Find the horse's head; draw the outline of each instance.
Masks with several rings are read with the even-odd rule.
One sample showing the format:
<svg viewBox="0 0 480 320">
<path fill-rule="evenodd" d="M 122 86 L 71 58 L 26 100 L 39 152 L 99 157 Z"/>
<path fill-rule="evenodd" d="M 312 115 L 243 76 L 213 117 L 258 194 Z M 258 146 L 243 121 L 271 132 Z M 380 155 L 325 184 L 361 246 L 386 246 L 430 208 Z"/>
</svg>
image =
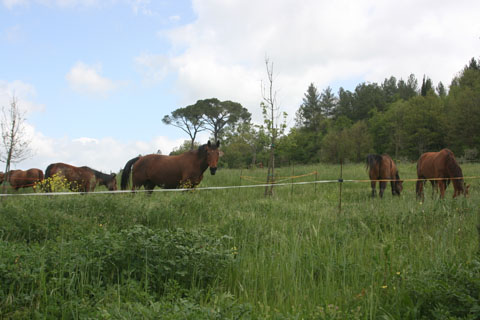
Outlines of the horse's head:
<svg viewBox="0 0 480 320">
<path fill-rule="evenodd" d="M 398 195 L 400 195 L 400 194 L 403 190 L 403 180 L 398 180 L 395 185 L 395 188 Z"/>
<path fill-rule="evenodd" d="M 117 183 L 116 174 L 115 173 L 111 174 L 110 173 L 111 180 L 110 178 L 106 184 L 106 188 L 107 187 L 109 191 L 116 191 L 117 189 Z"/>
<path fill-rule="evenodd" d="M 398 172 L 398 170 L 395 175 L 395 178 L 396 180 L 394 184 L 395 192 L 398 196 L 403 190 L 403 180 L 400 180 L 400 178 Z"/>
<path fill-rule="evenodd" d="M 454 198 L 462 194 L 466 197 L 468 196 L 469 189 L 470 185 L 468 185 L 464 182 L 459 184 L 462 187 L 457 189 L 456 189 L 454 184 L 455 191 L 454 189 L 453 199 Z"/>
<path fill-rule="evenodd" d="M 215 175 L 217 168 L 218 160 L 221 155 L 221 151 L 217 148 L 221 145 L 219 139 L 213 146 L 210 141 L 208 141 L 206 150 L 207 156 L 207 163 L 210 168 L 211 175 Z"/>
</svg>

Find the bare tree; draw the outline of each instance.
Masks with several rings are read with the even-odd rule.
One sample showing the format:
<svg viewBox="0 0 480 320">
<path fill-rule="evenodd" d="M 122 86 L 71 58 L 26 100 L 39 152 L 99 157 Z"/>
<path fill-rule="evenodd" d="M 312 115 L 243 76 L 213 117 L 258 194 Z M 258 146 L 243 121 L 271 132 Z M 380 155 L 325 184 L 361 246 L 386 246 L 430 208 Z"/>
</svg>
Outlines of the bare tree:
<svg viewBox="0 0 480 320">
<path fill-rule="evenodd" d="M 6 190 L 6 183 L 9 179 L 10 167 L 11 163 L 17 163 L 22 161 L 31 156 L 30 141 L 26 138 L 24 122 L 25 120 L 24 113 L 19 108 L 18 103 L 18 99 L 13 95 L 9 108 L 2 107 L 1 130 L 2 137 L 0 155 L 0 161 L 5 163 L 5 177 L 3 185 L 3 194 Z"/>
<path fill-rule="evenodd" d="M 264 123 L 266 126 L 267 132 L 270 136 L 270 152 L 267 177 L 267 185 L 265 189 L 265 196 L 269 195 L 273 195 L 273 185 L 275 181 L 274 171 L 275 167 L 275 144 L 278 136 L 282 134 L 286 127 L 285 120 L 279 124 L 279 112 L 280 110 L 277 104 L 276 95 L 276 91 L 274 91 L 273 82 L 274 82 L 273 63 L 270 62 L 268 58 L 265 58 L 265 62 L 268 80 L 266 85 L 262 83 L 262 94 L 263 100 L 261 103 L 262 111 L 264 119 Z M 286 118 L 286 113 L 283 113 L 284 119 Z"/>
</svg>

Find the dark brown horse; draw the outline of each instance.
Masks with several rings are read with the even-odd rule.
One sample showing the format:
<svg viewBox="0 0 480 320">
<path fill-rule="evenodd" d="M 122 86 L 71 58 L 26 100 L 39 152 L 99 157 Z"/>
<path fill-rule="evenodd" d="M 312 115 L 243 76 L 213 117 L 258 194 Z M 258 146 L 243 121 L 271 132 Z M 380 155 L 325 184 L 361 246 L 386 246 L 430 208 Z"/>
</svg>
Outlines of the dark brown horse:
<svg viewBox="0 0 480 320">
<path fill-rule="evenodd" d="M 53 163 L 48 166 L 45 172 L 45 179 L 49 178 L 56 174 L 65 178 L 70 182 L 70 189 L 82 192 L 93 192 L 97 184 L 103 185 L 107 187 L 109 191 L 117 190 L 116 174 L 106 174 L 85 166 L 78 167 L 63 163 Z"/>
<path fill-rule="evenodd" d="M 37 168 L 33 168 L 25 171 L 23 170 L 11 170 L 8 175 L 8 181 L 10 184 L 17 192 L 19 188 L 25 188 L 34 186 L 36 182 L 42 181 L 44 177 L 43 171 Z"/>
<path fill-rule="evenodd" d="M 127 162 L 124 168 L 121 179 L 121 189 L 126 190 L 128 186 L 131 170 L 132 172 L 132 190 L 138 189 L 142 186 L 151 192 L 157 186 L 169 189 L 173 189 L 185 186 L 194 187 L 202 181 L 205 170 L 209 167 L 212 175 L 214 175 L 217 169 L 217 164 L 220 154 L 218 147 L 220 146 L 220 140 L 215 144 L 211 144 L 210 141 L 206 144 L 201 146 L 196 150 L 192 150 L 179 155 L 171 156 L 152 154 L 137 157 L 132 159 Z"/>
<path fill-rule="evenodd" d="M 399 195 L 403 189 L 403 182 L 400 178 L 396 166 L 394 162 L 388 154 L 381 155 L 375 154 L 371 154 L 367 156 L 367 168 L 371 182 L 372 193 L 372 197 L 375 197 L 376 193 L 376 184 L 377 180 L 390 180 L 392 195 Z M 386 189 L 387 181 L 379 181 L 380 190 L 379 193 L 380 197 L 383 197 L 384 190 Z"/>
<path fill-rule="evenodd" d="M 438 152 L 429 152 L 422 154 L 417 162 L 417 174 L 418 180 L 416 184 L 416 193 L 418 198 L 423 197 L 423 189 L 426 180 L 430 180 L 433 187 L 436 183 L 440 191 L 440 197 L 444 198 L 446 186 L 450 180 L 453 184 L 454 188 L 453 198 L 461 194 L 467 195 L 469 187 L 464 183 L 462 170 L 458 164 L 452 151 L 448 149 L 443 149 Z"/>
</svg>

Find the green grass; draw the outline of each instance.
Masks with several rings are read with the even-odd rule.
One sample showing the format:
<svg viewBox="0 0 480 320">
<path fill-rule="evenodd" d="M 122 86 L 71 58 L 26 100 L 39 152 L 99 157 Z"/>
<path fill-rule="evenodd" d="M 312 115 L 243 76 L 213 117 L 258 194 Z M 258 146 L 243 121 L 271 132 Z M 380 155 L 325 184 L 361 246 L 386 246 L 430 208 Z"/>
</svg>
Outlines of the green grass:
<svg viewBox="0 0 480 320">
<path fill-rule="evenodd" d="M 424 202 L 416 200 L 414 182 L 405 182 L 401 197 L 393 197 L 388 188 L 383 199 L 370 199 L 370 183 L 343 183 L 341 209 L 339 211 L 339 183 L 277 186 L 272 197 L 264 198 L 264 188 L 253 188 L 146 194 L 89 195 L 5 198 L 0 204 L 0 314 L 6 318 L 89 318 L 242 319 L 447 319 L 475 319 L 479 317 L 480 278 L 479 238 L 476 228 L 479 224 L 480 180 L 470 179 L 470 198 L 452 199 L 453 187 L 448 187 L 446 199 L 441 200 L 431 194 L 431 187 L 427 184 Z M 255 184 L 239 177 L 249 176 L 262 183 L 266 178 L 266 169 L 244 170 L 220 170 L 212 177 L 207 171 L 200 187 Z M 306 181 L 339 179 L 340 166 L 321 165 L 279 168 L 276 175 L 286 177 L 318 172 L 292 181 Z M 366 179 L 365 166 L 360 164 L 348 164 L 343 167 L 343 179 Z M 405 179 L 415 178 L 415 164 L 400 163 L 400 176 Z M 480 166 L 475 163 L 461 166 L 465 176 L 480 176 Z"/>
</svg>

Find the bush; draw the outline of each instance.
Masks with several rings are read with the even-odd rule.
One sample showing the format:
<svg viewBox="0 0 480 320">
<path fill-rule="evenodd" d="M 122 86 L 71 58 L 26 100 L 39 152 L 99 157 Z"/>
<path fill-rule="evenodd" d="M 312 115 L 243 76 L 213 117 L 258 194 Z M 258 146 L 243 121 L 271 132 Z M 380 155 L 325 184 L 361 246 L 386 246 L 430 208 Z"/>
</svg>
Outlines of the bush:
<svg viewBox="0 0 480 320">
<path fill-rule="evenodd" d="M 63 176 L 55 174 L 53 176 L 38 182 L 36 182 L 33 188 L 42 192 L 67 192 L 71 191 L 75 192 L 79 189 L 70 182 Z"/>
<path fill-rule="evenodd" d="M 233 262 L 234 254 L 227 242 L 231 240 L 226 237 L 218 238 L 211 234 L 200 232 L 187 232 L 181 229 L 161 231 L 155 231 L 142 226 L 135 226 L 129 229 L 114 233 L 106 231 L 70 241 L 55 242 L 51 241 L 41 244 L 28 245 L 21 243 L 0 242 L 0 314 L 13 316 L 21 310 L 37 305 L 50 310 L 35 310 L 57 317 L 65 302 L 73 303 L 72 308 L 76 308 L 75 301 L 93 302 L 110 287 L 118 285 L 122 286 L 129 283 L 136 283 L 147 294 L 157 298 L 162 297 L 168 290 L 169 284 L 173 281 L 181 288 L 187 289 L 196 288 L 207 288 L 215 280 L 222 277 L 225 268 Z"/>
<path fill-rule="evenodd" d="M 445 264 L 437 269 L 433 270 L 428 270 L 419 274 L 407 281 L 407 288 L 412 301 L 416 301 L 415 312 L 410 311 L 415 318 L 428 319 L 480 319 L 480 259 L 477 258 L 467 263 L 449 264 Z"/>
</svg>

